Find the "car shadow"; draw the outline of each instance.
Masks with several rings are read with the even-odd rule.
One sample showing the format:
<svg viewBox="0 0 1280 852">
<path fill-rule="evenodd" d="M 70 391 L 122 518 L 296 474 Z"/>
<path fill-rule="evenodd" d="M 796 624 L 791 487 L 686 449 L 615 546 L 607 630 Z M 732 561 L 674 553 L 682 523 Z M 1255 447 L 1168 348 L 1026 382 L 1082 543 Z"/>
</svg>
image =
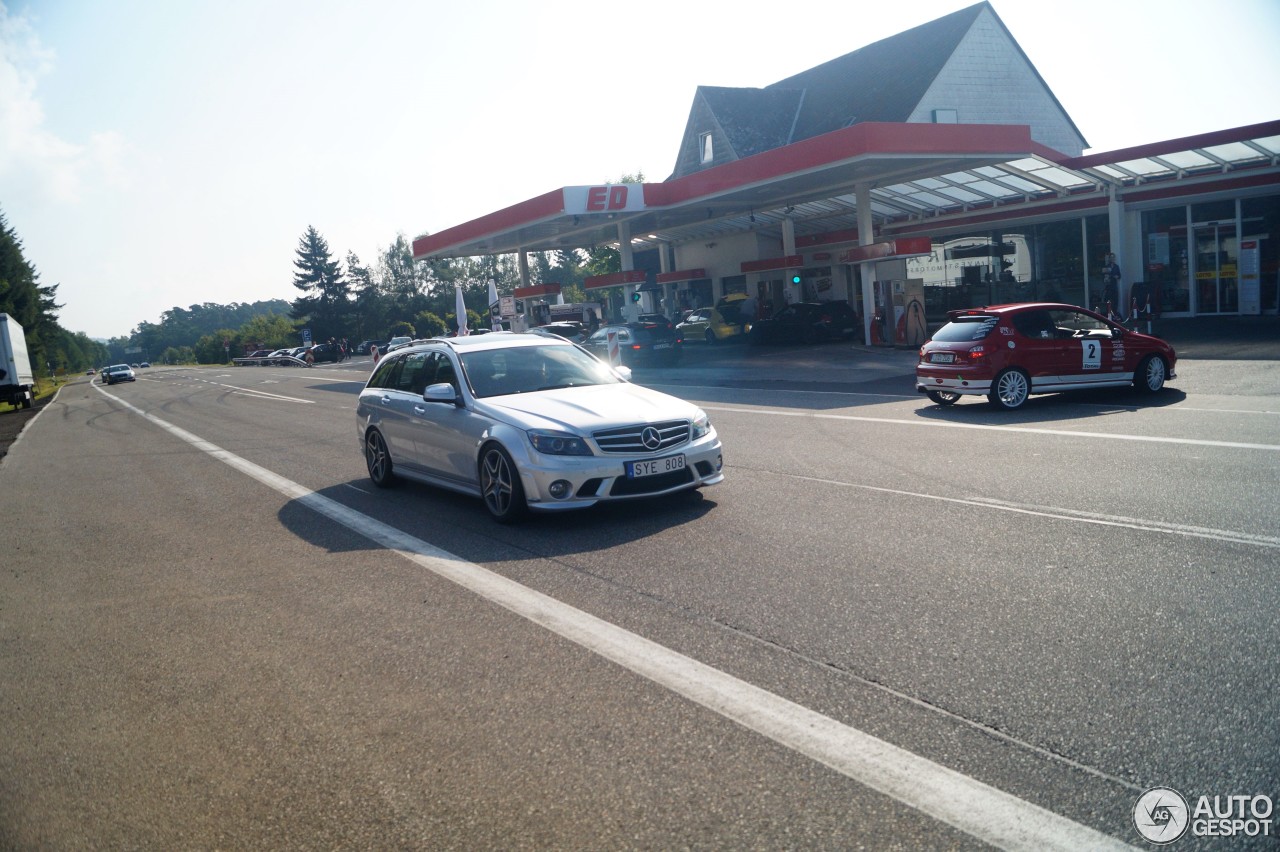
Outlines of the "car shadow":
<svg viewBox="0 0 1280 852">
<path fill-rule="evenodd" d="M 562 557 L 596 552 L 626 543 L 643 540 L 684 525 L 698 523 L 717 506 L 715 499 L 705 490 L 601 504 L 589 508 L 560 512 L 531 512 L 522 522 L 504 526 L 492 520 L 480 499 L 404 480 L 389 488 L 377 489 L 364 478 L 329 486 L 314 492 L 354 511 L 479 564 L 495 560 L 494 544 L 500 545 L 502 561 L 520 561 Z M 303 500 L 294 499 L 282 506 L 277 515 L 282 526 L 301 539 L 330 553 L 349 553 L 383 550 L 382 546 L 320 513 Z"/>
<path fill-rule="evenodd" d="M 342 381 L 318 382 L 307 386 L 311 389 L 330 392 L 341 393 L 352 395 L 357 395 L 364 389 L 366 382 L 363 380 L 359 381 Z"/>
<path fill-rule="evenodd" d="M 694 397 L 708 403 L 742 403 L 742 390 L 791 393 L 788 398 L 769 401 L 769 406 L 818 411 L 882 404 L 889 398 L 909 399 L 915 397 L 914 358 L 908 365 L 898 351 L 872 349 L 842 341 L 807 345 L 736 346 L 731 353 L 721 346 L 709 359 L 686 358 L 678 366 L 633 369 L 633 382 L 684 398 Z"/>
<path fill-rule="evenodd" d="M 954 405 L 941 405 L 930 402 L 921 394 L 921 401 L 926 404 L 914 412 L 918 417 L 954 421 L 963 418 L 983 418 L 983 423 L 993 425 L 1019 425 L 1040 424 L 1055 420 L 1076 420 L 1162 408 L 1184 402 L 1188 396 L 1185 392 L 1176 388 L 1166 387 L 1154 394 L 1147 395 L 1130 388 L 1107 388 L 1083 391 L 1069 391 L 1031 396 L 1017 411 L 1005 411 L 995 408 L 983 396 L 964 396 Z"/>
</svg>

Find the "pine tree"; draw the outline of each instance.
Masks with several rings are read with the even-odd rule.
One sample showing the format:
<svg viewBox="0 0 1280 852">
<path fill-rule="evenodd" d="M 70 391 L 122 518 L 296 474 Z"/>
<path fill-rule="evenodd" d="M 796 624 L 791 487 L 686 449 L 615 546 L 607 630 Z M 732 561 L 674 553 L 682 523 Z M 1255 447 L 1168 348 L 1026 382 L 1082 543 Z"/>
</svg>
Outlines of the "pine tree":
<svg viewBox="0 0 1280 852">
<path fill-rule="evenodd" d="M 311 329 L 313 341 L 343 336 L 350 312 L 350 292 L 339 262 L 333 259 L 327 242 L 312 225 L 299 240 L 293 283 L 303 294 L 294 301 L 291 316 L 307 323 Z"/>
</svg>

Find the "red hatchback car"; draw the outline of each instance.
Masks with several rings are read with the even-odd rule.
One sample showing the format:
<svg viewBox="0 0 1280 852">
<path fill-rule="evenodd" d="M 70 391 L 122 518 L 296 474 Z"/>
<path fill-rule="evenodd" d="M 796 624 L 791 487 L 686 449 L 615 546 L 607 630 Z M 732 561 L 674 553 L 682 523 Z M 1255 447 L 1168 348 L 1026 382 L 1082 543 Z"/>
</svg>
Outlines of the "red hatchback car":
<svg viewBox="0 0 1280 852">
<path fill-rule="evenodd" d="M 921 347 L 916 371 L 917 389 L 937 404 L 952 405 L 963 395 L 985 395 L 993 406 L 1009 410 L 1018 409 L 1031 394 L 1131 385 L 1143 392 L 1156 393 L 1168 379 L 1175 378 L 1176 353 L 1168 343 L 1155 337 L 1131 331 L 1091 311 L 1075 306 L 1056 303 L 1023 303 L 948 312 L 949 321 Z"/>
</svg>

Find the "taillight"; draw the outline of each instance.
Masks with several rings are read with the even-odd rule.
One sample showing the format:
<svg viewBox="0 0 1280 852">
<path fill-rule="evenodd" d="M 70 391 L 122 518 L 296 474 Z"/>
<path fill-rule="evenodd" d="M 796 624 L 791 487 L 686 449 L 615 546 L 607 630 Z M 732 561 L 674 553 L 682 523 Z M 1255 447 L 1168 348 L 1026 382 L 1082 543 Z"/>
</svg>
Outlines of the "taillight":
<svg viewBox="0 0 1280 852">
<path fill-rule="evenodd" d="M 969 349 L 966 355 L 971 362 L 977 362 L 985 360 L 986 356 L 984 346 L 979 345 Z"/>
</svg>

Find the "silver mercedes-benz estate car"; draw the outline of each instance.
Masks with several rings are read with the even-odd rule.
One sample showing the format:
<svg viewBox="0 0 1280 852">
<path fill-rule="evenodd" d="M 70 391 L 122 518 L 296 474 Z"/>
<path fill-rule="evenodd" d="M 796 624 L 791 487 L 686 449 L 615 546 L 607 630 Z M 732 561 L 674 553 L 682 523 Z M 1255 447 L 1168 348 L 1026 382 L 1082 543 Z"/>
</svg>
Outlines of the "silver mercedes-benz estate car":
<svg viewBox="0 0 1280 852">
<path fill-rule="evenodd" d="M 627 368 L 612 368 L 569 341 L 540 335 L 498 333 L 425 341 L 392 353 L 379 363 L 358 399 L 357 430 L 372 482 L 383 488 L 398 476 L 480 497 L 498 522 L 514 522 L 528 509 L 546 511 L 582 508 L 603 501 L 672 494 L 719 483 L 724 479 L 721 443 L 705 412 L 686 401 L 630 383 Z"/>
</svg>

